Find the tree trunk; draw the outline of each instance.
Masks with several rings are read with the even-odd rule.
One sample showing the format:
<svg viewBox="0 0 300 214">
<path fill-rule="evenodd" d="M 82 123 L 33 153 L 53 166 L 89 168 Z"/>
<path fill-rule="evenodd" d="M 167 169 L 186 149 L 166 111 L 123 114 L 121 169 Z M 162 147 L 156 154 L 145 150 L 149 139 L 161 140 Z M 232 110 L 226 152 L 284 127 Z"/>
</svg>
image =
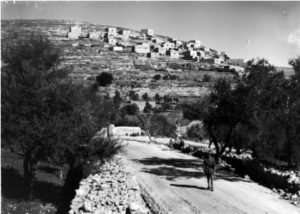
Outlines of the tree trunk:
<svg viewBox="0 0 300 214">
<path fill-rule="evenodd" d="M 291 137 L 290 139 L 289 128 L 287 127 L 285 127 L 286 136 L 287 144 L 287 156 L 288 168 L 292 168 L 293 166 L 293 150 L 292 146 L 293 148 Z"/>
<path fill-rule="evenodd" d="M 33 191 L 35 176 L 37 163 L 33 158 L 32 160 L 31 155 L 27 154 L 23 162 L 24 177 L 27 188 L 27 198 L 28 200 L 32 200 L 33 196 Z"/>
</svg>

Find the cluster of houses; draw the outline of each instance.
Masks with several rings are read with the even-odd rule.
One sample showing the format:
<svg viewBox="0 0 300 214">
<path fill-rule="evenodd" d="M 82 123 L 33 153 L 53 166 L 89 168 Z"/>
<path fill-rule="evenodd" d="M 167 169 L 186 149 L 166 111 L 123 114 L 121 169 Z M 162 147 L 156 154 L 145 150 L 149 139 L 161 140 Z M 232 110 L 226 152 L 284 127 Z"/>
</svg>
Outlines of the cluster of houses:
<svg viewBox="0 0 300 214">
<path fill-rule="evenodd" d="M 147 55 L 147 57 L 154 59 L 160 57 L 166 56 L 172 59 L 182 59 L 211 64 L 225 64 L 237 67 L 242 67 L 243 63 L 244 63 L 242 59 L 229 59 L 225 52 L 220 52 L 203 46 L 199 40 L 190 40 L 188 42 L 172 38 L 168 38 L 155 35 L 153 29 L 143 29 L 139 32 L 124 29 L 118 30 L 114 27 L 107 27 L 104 31 L 88 32 L 87 37 L 91 39 L 98 39 L 103 38 L 105 43 L 107 43 L 112 51 L 122 51 L 126 48 L 131 48 L 131 51 L 137 53 Z M 71 30 L 68 34 L 68 38 L 73 39 L 78 39 L 81 34 L 81 26 L 72 26 Z"/>
</svg>

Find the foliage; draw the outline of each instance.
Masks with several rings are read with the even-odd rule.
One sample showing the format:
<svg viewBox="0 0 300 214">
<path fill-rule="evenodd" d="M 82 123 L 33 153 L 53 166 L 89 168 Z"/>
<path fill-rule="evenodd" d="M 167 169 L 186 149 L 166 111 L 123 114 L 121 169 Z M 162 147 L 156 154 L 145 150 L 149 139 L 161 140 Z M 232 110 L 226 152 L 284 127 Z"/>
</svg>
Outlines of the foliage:
<svg viewBox="0 0 300 214">
<path fill-rule="evenodd" d="M 149 101 L 149 97 L 147 93 L 144 93 L 142 96 L 143 100 L 148 101 Z"/>
<path fill-rule="evenodd" d="M 204 82 L 210 82 L 212 79 L 210 75 L 206 74 L 204 74 L 202 80 Z"/>
<path fill-rule="evenodd" d="M 161 75 L 160 74 L 156 74 L 151 78 L 156 81 L 157 81 L 161 79 Z"/>
<path fill-rule="evenodd" d="M 156 103 L 160 103 L 161 98 L 159 94 L 157 93 L 156 93 L 154 98 L 156 102 Z"/>
<path fill-rule="evenodd" d="M 146 102 L 143 112 L 146 113 L 150 113 L 150 110 L 151 112 L 153 108 L 152 105 L 148 102 L 150 101 L 146 101 Z"/>
<path fill-rule="evenodd" d="M 131 100 L 137 101 L 139 98 L 138 92 L 137 94 L 135 91 L 131 90 L 129 92 L 129 96 Z"/>
<path fill-rule="evenodd" d="M 97 82 L 99 86 L 105 86 L 109 85 L 113 82 L 113 78 L 114 79 L 112 74 L 111 73 L 103 72 L 97 76 L 96 77 L 96 82 Z"/>
<path fill-rule="evenodd" d="M 175 126 L 173 125 L 168 122 L 167 118 L 162 115 L 157 114 L 153 114 L 153 116 L 150 131 L 151 135 L 155 136 L 159 136 L 172 137 L 174 136 L 174 132 Z"/>
<path fill-rule="evenodd" d="M 187 128 L 187 137 L 189 137 L 191 139 L 197 139 L 201 140 L 206 138 L 207 136 L 207 134 L 205 128 L 200 124 L 197 124 L 193 125 L 191 127 Z"/>
<path fill-rule="evenodd" d="M 135 115 L 139 110 L 138 106 L 136 106 L 138 105 L 134 103 L 132 104 L 127 104 L 122 107 L 121 110 L 122 111 L 127 114 L 131 115 Z"/>
<path fill-rule="evenodd" d="M 147 113 L 141 114 L 143 113 L 138 113 L 136 114 L 138 119 L 139 119 L 141 126 L 141 127 L 145 132 L 145 133 L 148 137 L 150 142 L 152 142 L 151 133 L 152 132 L 150 132 L 153 119 L 153 111 L 149 112 L 151 113 Z"/>
<path fill-rule="evenodd" d="M 184 117 L 191 119 L 198 119 L 202 120 L 211 140 L 214 144 L 216 149 L 217 157 L 223 154 L 227 148 L 231 151 L 232 147 L 236 148 L 238 153 L 251 149 L 254 157 L 260 160 L 276 158 L 286 161 L 289 167 L 295 166 L 297 159 L 296 155 L 299 154 L 299 127 L 300 104 L 299 87 L 299 70 L 299 58 L 289 61 L 295 70 L 295 75 L 288 79 L 285 78 L 283 73 L 278 71 L 264 59 L 252 60 L 248 62 L 244 75 L 236 82 L 234 87 L 225 80 L 221 78 L 216 82 L 210 95 L 204 98 L 194 105 L 182 105 Z"/>
</svg>

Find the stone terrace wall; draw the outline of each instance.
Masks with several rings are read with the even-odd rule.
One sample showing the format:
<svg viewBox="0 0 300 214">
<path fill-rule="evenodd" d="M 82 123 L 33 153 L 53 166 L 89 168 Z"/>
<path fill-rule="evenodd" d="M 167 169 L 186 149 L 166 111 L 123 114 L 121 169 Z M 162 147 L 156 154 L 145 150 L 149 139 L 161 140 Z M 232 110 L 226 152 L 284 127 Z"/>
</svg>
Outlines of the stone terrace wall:
<svg viewBox="0 0 300 214">
<path fill-rule="evenodd" d="M 150 213 L 143 200 L 140 194 L 140 190 L 135 178 L 124 170 L 125 166 L 121 163 L 121 159 L 119 157 L 106 163 L 99 167 L 98 172 L 81 181 L 79 189 L 76 192 L 76 197 L 72 200 L 70 214 L 86 214 L 90 213 L 99 214 L 123 214 L 127 213 L 136 214 L 143 214 Z"/>
</svg>

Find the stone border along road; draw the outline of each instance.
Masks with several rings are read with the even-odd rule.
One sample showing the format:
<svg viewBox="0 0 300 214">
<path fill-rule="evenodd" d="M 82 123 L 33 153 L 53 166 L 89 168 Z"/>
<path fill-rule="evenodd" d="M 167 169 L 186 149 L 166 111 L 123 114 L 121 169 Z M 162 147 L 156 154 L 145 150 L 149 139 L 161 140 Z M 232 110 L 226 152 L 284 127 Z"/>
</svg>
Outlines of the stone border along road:
<svg viewBox="0 0 300 214">
<path fill-rule="evenodd" d="M 135 179 L 134 175 L 126 170 L 126 164 L 118 155 L 112 160 L 107 162 L 99 167 L 98 173 L 89 176 L 81 181 L 79 188 L 76 192 L 75 198 L 72 200 L 70 214 L 86 214 L 90 213 L 97 214 L 123 214 L 127 213 L 134 214 L 148 214 L 150 212 L 142 198 L 141 195 L 140 189 Z"/>
</svg>

